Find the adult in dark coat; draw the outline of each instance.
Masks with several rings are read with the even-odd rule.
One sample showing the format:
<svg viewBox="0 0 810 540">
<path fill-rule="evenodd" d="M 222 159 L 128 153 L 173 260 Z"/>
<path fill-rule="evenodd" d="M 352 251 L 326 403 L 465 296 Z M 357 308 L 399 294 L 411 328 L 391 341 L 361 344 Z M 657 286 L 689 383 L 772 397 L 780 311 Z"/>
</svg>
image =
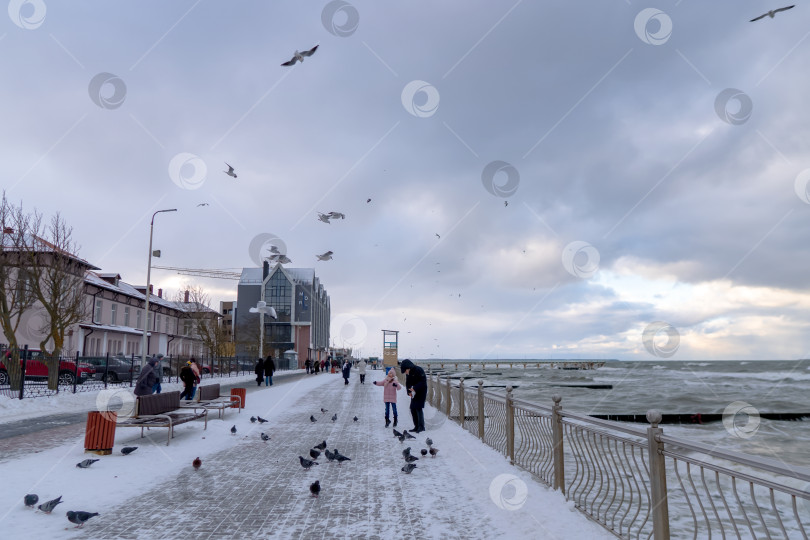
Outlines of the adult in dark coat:
<svg viewBox="0 0 810 540">
<path fill-rule="evenodd" d="M 276 367 L 272 355 L 268 355 L 264 363 L 264 367 L 265 379 L 266 386 L 272 386 L 273 384 L 272 378 Z"/>
<path fill-rule="evenodd" d="M 258 386 L 261 386 L 264 378 L 264 365 L 263 361 L 260 357 L 256 364 L 255 370 L 256 378 Z"/>
<path fill-rule="evenodd" d="M 192 400 L 195 390 L 194 385 L 196 381 L 196 377 L 191 367 L 191 361 L 188 361 L 180 371 L 179 376 L 180 380 L 184 383 L 184 390 L 180 395 L 180 400 L 184 397 L 188 400 Z"/>
<path fill-rule="evenodd" d="M 421 432 L 425 431 L 423 409 L 425 404 L 427 392 L 427 383 L 426 376 L 423 369 L 417 366 L 411 360 L 407 359 L 401 363 L 401 371 L 406 374 L 406 382 L 405 386 L 407 391 L 411 397 L 410 409 L 414 425 L 413 432 Z"/>
<path fill-rule="evenodd" d="M 349 385 L 349 380 L 351 368 L 351 363 L 347 360 L 346 360 L 343 366 L 342 371 L 342 375 L 344 379 L 345 383 L 345 385 Z"/>
<path fill-rule="evenodd" d="M 152 358 L 148 362 L 146 366 L 142 369 L 136 382 L 134 393 L 137 396 L 151 395 L 154 391 L 154 388 L 157 382 L 157 377 L 155 373 L 155 366 L 158 362 L 156 358 Z"/>
</svg>

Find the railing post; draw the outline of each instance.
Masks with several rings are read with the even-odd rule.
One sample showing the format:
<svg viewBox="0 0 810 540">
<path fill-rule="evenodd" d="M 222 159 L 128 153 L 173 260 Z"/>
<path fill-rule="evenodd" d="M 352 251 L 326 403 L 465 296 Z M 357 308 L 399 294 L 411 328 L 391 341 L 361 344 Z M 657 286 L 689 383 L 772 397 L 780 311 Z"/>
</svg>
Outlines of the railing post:
<svg viewBox="0 0 810 540">
<path fill-rule="evenodd" d="M 555 402 L 552 408 L 552 433 L 554 473 L 553 484 L 553 489 L 559 489 L 563 495 L 565 493 L 564 460 L 562 417 L 561 413 L 562 407 L 560 404 L 562 397 L 559 395 L 553 395 L 551 399 Z"/>
<path fill-rule="evenodd" d="M 670 536 L 668 514 L 668 509 L 665 456 L 663 454 L 664 446 L 660 439 L 663 431 L 658 425 L 662 419 L 662 413 L 657 410 L 649 410 L 645 416 L 652 425 L 647 429 L 651 501 L 651 509 L 653 525 L 653 539 L 658 540 L 669 540 Z"/>
<path fill-rule="evenodd" d="M 77 350 L 75 358 L 75 369 L 73 387 L 73 394 L 77 393 L 76 392 L 77 384 L 79 376 L 79 353 Z M 58 379 L 57 381 L 57 390 L 58 388 Z M 57 361 L 57 367 L 58 365 L 58 359 Z"/>
<path fill-rule="evenodd" d="M 451 381 L 449 375 L 446 379 L 446 416 L 449 418 L 451 414 L 451 406 L 452 402 L 451 389 Z"/>
<path fill-rule="evenodd" d="M 459 412 L 459 423 L 462 428 L 464 428 L 465 412 L 464 386 L 464 380 L 465 379 L 461 378 L 459 384 L 459 393 L 458 391 L 459 399 L 459 406 L 458 404 Z"/>
<path fill-rule="evenodd" d="M 478 383 L 478 422 L 479 436 L 482 441 L 484 441 L 484 432 L 485 424 L 484 409 L 483 386 L 483 380 L 479 378 Z"/>
<path fill-rule="evenodd" d="M 134 366 L 134 357 L 135 359 L 134 353 L 131 353 L 131 361 L 130 378 L 130 382 L 129 386 L 132 387 L 133 385 L 133 380 L 135 379 Z"/>
<path fill-rule="evenodd" d="M 25 376 L 26 368 L 26 364 L 28 349 L 28 345 L 26 344 L 23 349 L 22 354 L 20 381 L 19 394 L 19 399 L 22 400 L 24 396 Z M 14 354 L 9 359 L 9 361 L 14 361 Z M 57 385 L 57 392 L 58 390 L 58 383 Z M 19 356 L 19 348 L 18 351 Z"/>
<path fill-rule="evenodd" d="M 506 439 L 507 455 L 509 458 L 510 464 L 514 465 L 514 407 L 512 393 L 513 389 L 510 384 L 506 389 Z"/>
<path fill-rule="evenodd" d="M 427 394 L 428 402 L 434 406 L 432 393 L 433 387 L 432 369 L 432 365 L 428 365 L 428 372 L 427 383 L 428 387 L 427 390 Z"/>
</svg>

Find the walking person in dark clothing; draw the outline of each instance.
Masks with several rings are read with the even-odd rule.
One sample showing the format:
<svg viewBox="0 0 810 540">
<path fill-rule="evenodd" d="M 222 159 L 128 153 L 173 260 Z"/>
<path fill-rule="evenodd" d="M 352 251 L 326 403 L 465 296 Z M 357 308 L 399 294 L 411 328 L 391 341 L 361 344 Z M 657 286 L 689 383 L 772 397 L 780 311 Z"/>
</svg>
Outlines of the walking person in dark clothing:
<svg viewBox="0 0 810 540">
<path fill-rule="evenodd" d="M 272 378 L 276 367 L 272 355 L 268 355 L 264 363 L 264 368 L 265 382 L 266 386 L 272 386 L 273 384 Z"/>
<path fill-rule="evenodd" d="M 148 362 L 146 366 L 142 369 L 136 382 L 134 393 L 137 396 L 151 395 L 154 391 L 155 386 L 157 381 L 157 377 L 154 371 L 155 369 L 155 365 L 158 363 L 156 358 L 152 358 Z"/>
<path fill-rule="evenodd" d="M 180 395 L 180 399 L 186 398 L 186 400 L 191 400 L 194 394 L 196 378 L 191 367 L 191 361 L 188 361 L 180 371 L 179 376 L 180 380 L 184 383 L 184 390 Z"/>
<path fill-rule="evenodd" d="M 320 362 L 317 360 L 313 360 L 314 370 L 315 374 L 318 374 L 320 370 Z"/>
<path fill-rule="evenodd" d="M 351 363 L 347 360 L 346 360 L 343 366 L 342 371 L 342 375 L 344 379 L 344 384 L 347 385 L 349 384 L 349 380 L 351 368 Z"/>
<path fill-rule="evenodd" d="M 308 374 L 310 373 L 311 365 L 311 361 L 312 360 L 308 359 L 305 361 L 305 365 L 306 373 Z"/>
<path fill-rule="evenodd" d="M 411 398 L 410 409 L 415 428 L 412 431 L 417 433 L 425 431 L 423 410 L 425 403 L 427 391 L 427 385 L 426 376 L 423 369 L 417 366 L 407 358 L 401 364 L 401 371 L 406 374 L 406 389 Z"/>
<path fill-rule="evenodd" d="M 263 361 L 260 357 L 257 361 L 255 369 L 256 378 L 258 386 L 261 386 L 263 381 L 264 377 L 265 370 Z"/>
<path fill-rule="evenodd" d="M 365 360 L 360 360 L 358 363 L 358 371 L 360 380 L 360 384 L 364 384 L 365 382 L 366 370 L 366 364 Z"/>
</svg>

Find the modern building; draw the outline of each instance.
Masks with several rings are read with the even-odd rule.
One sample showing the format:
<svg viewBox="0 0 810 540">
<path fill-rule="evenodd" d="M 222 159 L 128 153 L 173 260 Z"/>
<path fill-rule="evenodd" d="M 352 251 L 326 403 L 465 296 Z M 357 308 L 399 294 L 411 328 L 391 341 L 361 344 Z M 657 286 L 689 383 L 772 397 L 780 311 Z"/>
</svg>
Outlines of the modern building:
<svg viewBox="0 0 810 540">
<path fill-rule="evenodd" d="M 278 262 L 272 269 L 266 260 L 262 268 L 244 268 L 238 287 L 236 316 L 234 325 L 237 356 L 253 360 L 259 356 L 261 347 L 264 356 L 271 355 L 282 362 L 284 358 L 291 359 L 301 368 L 307 359 L 318 360 L 325 359 L 329 347 L 330 299 L 313 268 L 285 268 Z M 264 329 L 260 325 L 260 314 L 250 312 L 249 307 L 256 306 L 260 300 L 275 309 L 278 319 L 273 321 L 270 317 L 264 317 Z"/>
</svg>

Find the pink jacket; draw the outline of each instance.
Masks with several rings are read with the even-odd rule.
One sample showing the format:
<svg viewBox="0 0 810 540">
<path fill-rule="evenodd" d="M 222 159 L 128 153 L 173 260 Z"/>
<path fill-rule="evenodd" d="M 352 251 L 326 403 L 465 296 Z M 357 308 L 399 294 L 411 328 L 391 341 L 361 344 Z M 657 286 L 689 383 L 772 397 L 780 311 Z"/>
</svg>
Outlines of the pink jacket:
<svg viewBox="0 0 810 540">
<path fill-rule="evenodd" d="M 396 378 L 391 379 L 392 382 L 388 383 L 389 379 L 387 377 L 381 381 L 375 381 L 374 384 L 378 386 L 384 386 L 384 392 L 383 396 L 384 402 L 393 403 L 397 403 L 397 391 L 402 387 L 399 383 Z"/>
</svg>

